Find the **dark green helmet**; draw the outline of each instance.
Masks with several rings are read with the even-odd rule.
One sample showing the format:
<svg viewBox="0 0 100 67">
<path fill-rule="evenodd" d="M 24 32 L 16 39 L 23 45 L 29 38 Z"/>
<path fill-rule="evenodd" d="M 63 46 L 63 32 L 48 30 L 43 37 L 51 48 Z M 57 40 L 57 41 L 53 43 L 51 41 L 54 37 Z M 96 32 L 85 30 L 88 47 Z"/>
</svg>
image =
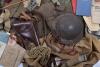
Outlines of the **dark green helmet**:
<svg viewBox="0 0 100 67">
<path fill-rule="evenodd" d="M 81 41 L 81 39 L 83 36 L 84 25 L 81 17 L 76 16 L 70 13 L 68 14 L 66 14 L 58 16 L 54 21 L 50 22 L 48 22 L 48 25 L 50 28 L 54 37 L 61 43 L 63 44 L 67 44 L 70 45 L 74 43 L 75 45 L 80 39 Z"/>
</svg>

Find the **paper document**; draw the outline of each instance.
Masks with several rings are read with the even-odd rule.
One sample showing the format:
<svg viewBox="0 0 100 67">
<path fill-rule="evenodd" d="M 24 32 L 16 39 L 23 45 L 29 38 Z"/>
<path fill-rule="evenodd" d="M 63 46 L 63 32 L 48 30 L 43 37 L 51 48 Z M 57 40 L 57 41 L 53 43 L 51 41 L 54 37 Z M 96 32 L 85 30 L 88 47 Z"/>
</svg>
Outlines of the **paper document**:
<svg viewBox="0 0 100 67">
<path fill-rule="evenodd" d="M 100 0 L 93 0 L 92 5 L 92 12 L 91 10 L 92 14 L 92 19 L 93 23 L 97 23 L 100 24 Z"/>
<path fill-rule="evenodd" d="M 92 18 L 90 17 L 83 16 L 84 19 L 86 24 L 87 24 L 88 27 L 90 31 L 99 31 L 100 27 L 99 24 L 94 23 L 92 22 Z"/>
</svg>

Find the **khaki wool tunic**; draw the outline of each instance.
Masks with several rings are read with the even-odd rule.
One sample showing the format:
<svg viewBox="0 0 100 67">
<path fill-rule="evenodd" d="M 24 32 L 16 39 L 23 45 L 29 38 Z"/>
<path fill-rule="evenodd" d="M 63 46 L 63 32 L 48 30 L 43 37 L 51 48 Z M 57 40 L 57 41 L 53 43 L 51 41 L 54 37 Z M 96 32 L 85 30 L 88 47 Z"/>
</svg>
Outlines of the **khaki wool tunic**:
<svg viewBox="0 0 100 67">
<path fill-rule="evenodd" d="M 96 62 L 100 60 L 100 41 L 94 36 L 89 34 L 85 34 L 87 35 L 77 44 L 76 44 L 75 48 L 77 52 L 75 55 L 69 55 L 64 53 L 58 52 L 56 52 L 52 50 L 52 52 L 55 56 L 56 54 L 60 59 L 64 59 L 69 61 L 65 61 L 70 65 L 71 65 L 73 66 L 69 66 L 71 67 L 85 67 L 87 66 L 85 65 L 90 65 L 86 67 L 91 67 L 96 63 Z M 87 61 L 76 64 L 77 65 L 72 65 L 72 64 L 76 63 L 78 61 L 80 54 L 80 53 L 84 53 L 88 54 L 88 56 Z M 51 47 L 53 45 L 57 46 L 57 44 L 59 44 L 54 42 L 52 37 L 51 37 L 49 38 L 48 39 L 52 40 L 50 41 L 51 45 L 50 43 Z M 63 48 L 61 51 L 63 52 Z"/>
</svg>

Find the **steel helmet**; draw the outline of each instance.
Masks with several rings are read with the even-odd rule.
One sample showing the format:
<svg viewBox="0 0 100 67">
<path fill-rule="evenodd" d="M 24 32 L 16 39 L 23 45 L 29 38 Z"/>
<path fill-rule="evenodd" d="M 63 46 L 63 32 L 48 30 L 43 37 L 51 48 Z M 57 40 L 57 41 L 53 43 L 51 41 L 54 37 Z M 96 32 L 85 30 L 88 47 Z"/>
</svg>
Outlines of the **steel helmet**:
<svg viewBox="0 0 100 67">
<path fill-rule="evenodd" d="M 63 44 L 67 45 L 65 44 L 67 44 L 71 45 L 72 43 L 76 44 L 80 39 L 81 41 L 81 39 L 83 36 L 84 25 L 81 17 L 76 16 L 71 13 L 66 13 L 68 14 L 61 15 L 59 16 L 54 20 L 50 22 L 47 22 L 48 25 L 51 30 L 53 35 L 57 40 Z"/>
</svg>

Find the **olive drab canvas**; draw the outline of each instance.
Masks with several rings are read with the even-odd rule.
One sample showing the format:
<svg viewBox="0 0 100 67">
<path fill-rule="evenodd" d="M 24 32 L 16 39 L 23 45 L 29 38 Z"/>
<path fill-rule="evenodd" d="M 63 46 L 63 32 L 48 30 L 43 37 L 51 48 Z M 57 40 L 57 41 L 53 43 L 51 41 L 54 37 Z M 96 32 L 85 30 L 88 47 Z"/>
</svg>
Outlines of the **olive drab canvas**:
<svg viewBox="0 0 100 67">
<path fill-rule="evenodd" d="M 100 57 L 100 33 L 99 16 L 100 13 L 99 8 L 99 0 L 0 0 L 0 66 L 3 67 L 17 67 L 21 66 L 24 67 L 93 67 L 97 66 L 98 63 L 99 65 Z"/>
</svg>

